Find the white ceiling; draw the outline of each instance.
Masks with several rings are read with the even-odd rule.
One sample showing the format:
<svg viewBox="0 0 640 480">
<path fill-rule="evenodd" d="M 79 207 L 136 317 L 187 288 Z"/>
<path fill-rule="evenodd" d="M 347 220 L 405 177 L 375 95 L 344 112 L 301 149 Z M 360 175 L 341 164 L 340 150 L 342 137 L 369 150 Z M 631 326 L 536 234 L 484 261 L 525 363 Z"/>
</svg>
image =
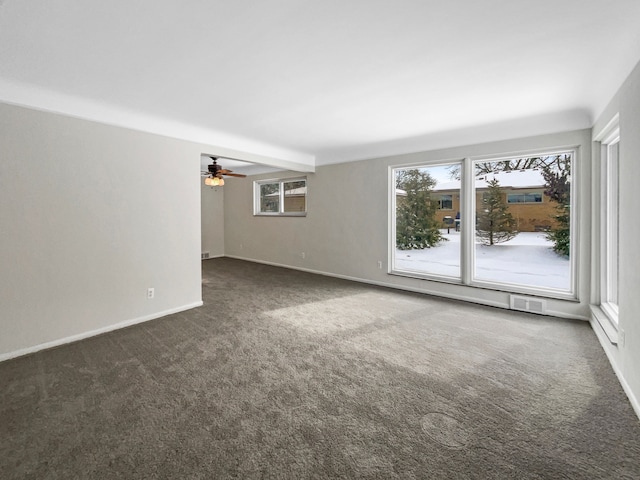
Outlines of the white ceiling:
<svg viewBox="0 0 640 480">
<path fill-rule="evenodd" d="M 321 164 L 423 149 L 449 142 L 458 144 L 590 126 L 640 58 L 640 0 L 131 0 L 124 2 L 89 0 L 0 0 L 0 100 L 186 139 L 306 165 Z"/>
</svg>

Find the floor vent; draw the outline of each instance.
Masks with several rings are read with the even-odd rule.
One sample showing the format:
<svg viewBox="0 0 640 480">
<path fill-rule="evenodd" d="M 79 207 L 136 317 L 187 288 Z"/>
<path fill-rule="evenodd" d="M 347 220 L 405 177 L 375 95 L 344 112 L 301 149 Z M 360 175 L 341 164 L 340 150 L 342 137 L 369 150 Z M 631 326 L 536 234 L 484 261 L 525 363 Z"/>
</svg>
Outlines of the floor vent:
<svg viewBox="0 0 640 480">
<path fill-rule="evenodd" d="M 201 253 L 201 260 L 208 259 L 210 258 L 210 252 L 205 252 Z"/>
<path fill-rule="evenodd" d="M 542 314 L 546 314 L 546 301 L 541 299 L 520 296 L 510 295 L 510 308 L 514 310 L 518 310 L 533 313 Z"/>
</svg>

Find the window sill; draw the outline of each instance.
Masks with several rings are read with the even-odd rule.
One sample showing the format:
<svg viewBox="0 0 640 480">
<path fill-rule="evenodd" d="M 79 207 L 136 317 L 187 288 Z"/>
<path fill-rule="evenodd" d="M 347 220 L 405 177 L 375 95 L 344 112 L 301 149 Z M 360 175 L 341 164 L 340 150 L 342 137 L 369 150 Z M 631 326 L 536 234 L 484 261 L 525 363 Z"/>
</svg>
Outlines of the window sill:
<svg viewBox="0 0 640 480">
<path fill-rule="evenodd" d="M 600 306 L 596 305 L 590 305 L 592 315 L 598 323 L 602 328 L 610 342 L 614 345 L 618 345 L 619 339 L 617 324 L 617 317 L 614 321 Z"/>
<path fill-rule="evenodd" d="M 547 299 L 560 300 L 575 303 L 580 301 L 574 293 L 547 288 L 507 283 L 503 283 L 477 280 L 475 279 L 469 283 L 463 283 L 460 277 L 453 277 L 442 275 L 435 275 L 422 272 L 407 270 L 392 269 L 388 273 L 393 275 L 440 283 L 455 284 L 471 289 L 482 290 L 490 290 L 510 294 L 515 294 L 532 296 Z"/>
<path fill-rule="evenodd" d="M 305 217 L 307 216 L 307 212 L 286 212 L 282 213 L 276 212 L 263 212 L 259 213 L 254 213 L 254 216 L 275 217 Z"/>
</svg>

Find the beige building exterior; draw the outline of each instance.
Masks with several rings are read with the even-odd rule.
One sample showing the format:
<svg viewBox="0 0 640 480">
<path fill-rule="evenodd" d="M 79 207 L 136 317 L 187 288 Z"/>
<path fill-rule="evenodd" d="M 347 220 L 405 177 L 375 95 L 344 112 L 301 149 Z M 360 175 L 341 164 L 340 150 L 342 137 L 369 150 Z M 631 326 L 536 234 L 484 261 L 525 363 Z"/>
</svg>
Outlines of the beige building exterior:
<svg viewBox="0 0 640 480">
<path fill-rule="evenodd" d="M 500 172 L 481 176 L 475 179 L 476 193 L 476 212 L 481 210 L 483 202 L 483 197 L 488 191 L 488 180 L 497 179 L 504 192 L 504 201 L 508 206 L 508 210 L 516 221 L 518 231 L 526 232 L 545 231 L 555 228 L 557 224 L 555 217 L 558 213 L 557 208 L 558 204 L 544 194 L 545 182 L 539 170 L 532 169 L 520 171 Z M 433 190 L 432 197 L 438 204 L 437 216 L 443 223 L 443 227 L 453 226 L 459 228 L 461 207 L 460 198 L 460 181 L 455 180 L 436 185 Z M 406 192 L 397 189 L 397 199 L 406 196 Z"/>
</svg>

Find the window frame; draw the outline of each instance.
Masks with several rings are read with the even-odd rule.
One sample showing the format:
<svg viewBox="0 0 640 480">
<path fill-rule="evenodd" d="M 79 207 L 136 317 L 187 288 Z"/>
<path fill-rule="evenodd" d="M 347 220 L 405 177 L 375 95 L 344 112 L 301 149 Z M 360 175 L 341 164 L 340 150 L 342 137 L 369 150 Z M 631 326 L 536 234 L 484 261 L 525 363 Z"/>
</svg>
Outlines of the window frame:
<svg viewBox="0 0 640 480">
<path fill-rule="evenodd" d="M 598 282 L 597 290 L 597 305 L 604 316 L 596 315 L 597 319 L 612 343 L 617 344 L 618 340 L 619 316 L 618 302 L 612 300 L 617 296 L 619 284 L 619 193 L 620 133 L 619 116 L 617 113 L 594 139 L 598 143 L 600 155 L 599 164 L 599 173 L 600 193 L 597 197 L 599 201 L 598 231 L 599 246 L 596 250 L 598 257 L 596 263 L 599 269 L 599 273 L 596 277 Z"/>
<path fill-rule="evenodd" d="M 580 252 L 578 248 L 580 243 L 578 223 L 579 219 L 580 192 L 578 187 L 581 181 L 580 157 L 582 152 L 579 145 L 574 144 L 566 146 L 546 147 L 510 152 L 466 157 L 462 159 L 427 160 L 408 164 L 397 164 L 388 166 L 389 178 L 389 270 L 389 274 L 444 283 L 453 283 L 475 288 L 578 302 L 578 271 Z M 474 166 L 475 161 L 498 161 L 524 157 L 549 156 L 568 152 L 571 156 L 570 231 L 571 238 L 570 253 L 570 284 L 568 290 L 545 287 L 505 283 L 475 278 L 475 229 L 476 193 Z M 473 233 L 462 235 L 460 241 L 460 277 L 454 277 L 422 272 L 418 274 L 411 271 L 397 269 L 395 265 L 396 213 L 395 176 L 398 169 L 426 168 L 454 164 L 461 164 L 460 198 L 461 232 L 468 231 Z"/>
<path fill-rule="evenodd" d="M 308 183 L 306 175 L 301 177 L 277 178 L 258 180 L 253 181 L 253 216 L 280 217 L 286 216 L 291 217 L 306 217 L 308 209 Z M 305 190 L 304 195 L 304 211 L 285 211 L 285 184 L 294 182 L 304 182 L 304 186 Z M 268 184 L 279 184 L 279 197 L 278 212 L 267 212 L 261 211 L 262 202 L 261 191 L 261 186 Z"/>
<path fill-rule="evenodd" d="M 503 155 L 490 155 L 470 157 L 466 172 L 470 178 L 472 192 L 469 196 L 471 201 L 470 212 L 476 212 L 476 198 L 477 192 L 475 181 L 474 166 L 475 162 L 495 162 L 530 157 L 543 157 L 561 154 L 571 154 L 571 188 L 569 209 L 570 215 L 570 281 L 568 290 L 511 283 L 504 283 L 476 277 L 474 249 L 475 233 L 471 235 L 474 239 L 470 240 L 469 253 L 471 260 L 469 264 L 471 271 L 468 285 L 511 293 L 517 293 L 548 298 L 578 301 L 578 277 L 579 253 L 577 245 L 579 245 L 578 228 L 579 221 L 578 202 L 579 193 L 576 187 L 579 183 L 580 176 L 579 159 L 580 150 L 579 146 L 570 146 L 545 149 L 545 148 L 516 152 Z M 475 226 L 470 218 L 467 227 L 475 232 Z"/>
</svg>

